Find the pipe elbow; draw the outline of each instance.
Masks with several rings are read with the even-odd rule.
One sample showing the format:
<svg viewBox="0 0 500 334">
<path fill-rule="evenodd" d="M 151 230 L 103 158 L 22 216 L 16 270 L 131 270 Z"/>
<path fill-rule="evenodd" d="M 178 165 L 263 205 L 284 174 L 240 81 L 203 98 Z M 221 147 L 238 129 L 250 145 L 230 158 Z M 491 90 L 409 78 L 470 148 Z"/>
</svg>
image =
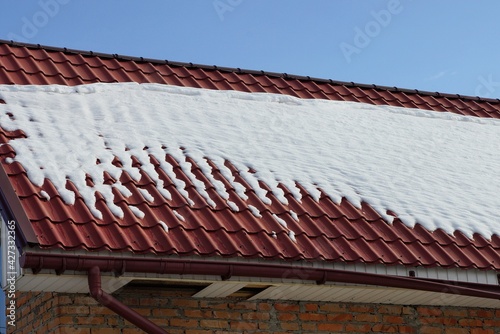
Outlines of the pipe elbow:
<svg viewBox="0 0 500 334">
<path fill-rule="evenodd" d="M 101 286 L 101 280 L 100 271 L 99 267 L 95 266 L 88 270 L 88 279 L 89 291 L 92 297 L 93 297 L 98 300 L 102 298 L 103 292 Z"/>
</svg>

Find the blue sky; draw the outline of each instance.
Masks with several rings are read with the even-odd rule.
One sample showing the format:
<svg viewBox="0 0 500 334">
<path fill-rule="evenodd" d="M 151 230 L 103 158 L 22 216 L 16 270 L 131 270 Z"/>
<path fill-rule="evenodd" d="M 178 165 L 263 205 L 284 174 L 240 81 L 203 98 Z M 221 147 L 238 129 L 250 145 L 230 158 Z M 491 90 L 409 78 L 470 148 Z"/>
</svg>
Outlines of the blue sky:
<svg viewBox="0 0 500 334">
<path fill-rule="evenodd" d="M 12 39 L 23 42 L 118 54 L 285 73 L 338 80 L 467 95 L 500 98 L 500 68 L 498 60 L 500 45 L 498 41 L 500 2 L 496 0 L 471 1 L 457 0 L 426 1 L 422 0 L 356 0 L 149 0 L 145 1 L 91 0 L 35 0 L 13 1 L 1 0 L 0 23 L 0 39 Z"/>
<path fill-rule="evenodd" d="M 498 40 L 500 3 L 496 0 L 473 1 L 455 0 L 426 1 L 408 0 L 367 0 L 363 1 L 307 0 L 176 0 L 120 1 L 72 0 L 5 1 L 0 16 L 0 38 L 54 46 L 213 65 L 279 72 L 346 81 L 496 98 L 500 97 L 500 70 L 497 58 L 500 51 Z"/>
</svg>

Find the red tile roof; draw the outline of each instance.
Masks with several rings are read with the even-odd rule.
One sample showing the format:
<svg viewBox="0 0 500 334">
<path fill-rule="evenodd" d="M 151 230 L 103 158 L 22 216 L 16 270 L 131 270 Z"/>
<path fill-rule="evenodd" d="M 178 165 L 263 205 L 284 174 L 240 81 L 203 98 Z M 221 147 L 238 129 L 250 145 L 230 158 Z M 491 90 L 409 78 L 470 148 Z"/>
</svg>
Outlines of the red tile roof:
<svg viewBox="0 0 500 334">
<path fill-rule="evenodd" d="M 306 77 L 294 76 L 283 73 L 272 73 L 175 62 L 161 60 L 130 57 L 39 46 L 35 45 L 13 44 L 0 40 L 0 84 L 45 84 L 76 85 L 101 82 L 105 83 L 122 82 L 156 83 L 208 89 L 286 94 L 302 98 L 338 100 L 370 103 L 377 105 L 388 105 L 439 111 L 447 111 L 472 116 L 500 118 L 499 106 L 500 100 L 421 91 L 352 83 Z"/>
<path fill-rule="evenodd" d="M 7 204 L 12 207 L 19 202 L 30 223 L 23 225 L 24 235 L 29 237 L 31 227 L 34 237 L 28 241 L 46 249 L 129 251 L 140 254 L 146 253 L 280 259 L 291 260 L 323 260 L 332 261 L 490 269 L 500 269 L 500 236 L 494 235 L 490 241 L 476 234 L 472 241 L 458 231 L 452 236 L 440 230 L 430 232 L 418 224 L 413 228 L 408 228 L 397 217 L 390 226 L 366 203 L 360 210 L 344 199 L 340 204 L 335 204 L 324 194 L 317 203 L 302 189 L 303 199 L 300 203 L 282 186 L 290 205 L 285 206 L 269 192 L 270 204 L 264 204 L 239 175 L 238 170 L 227 161 L 228 166 L 236 180 L 246 186 L 248 199 L 245 203 L 213 163 L 214 178 L 226 184 L 232 202 L 241 209 L 238 213 L 231 210 L 192 160 L 192 172 L 203 181 L 210 196 L 217 204 L 215 208 L 209 206 L 179 166 L 179 162 L 167 155 L 167 160 L 174 168 L 177 177 L 184 180 L 194 205 L 189 205 L 157 163 L 157 171 L 172 195 L 171 201 L 163 198 L 146 174 L 137 182 L 124 172 L 120 180 L 133 194 L 126 199 L 117 191 L 115 195 L 116 204 L 126 212 L 122 220 L 112 214 L 102 198 L 97 200 L 97 208 L 104 213 L 103 219 L 95 219 L 79 195 L 74 205 L 66 205 L 48 179 L 40 188 L 31 183 L 23 166 L 16 162 L 9 164 L 4 160 L 16 154 L 10 145 L 1 145 L 0 150 L 0 161 L 17 196 L 16 200 L 9 199 Z M 0 42 L 0 84 L 48 84 L 75 85 L 99 82 L 126 82 L 155 83 L 222 90 L 281 93 L 299 97 L 350 101 L 452 112 L 464 115 L 500 118 L 500 101 L 496 100 L 356 84 L 278 74 L 109 55 L 46 47 Z M 24 135 L 22 131 L 10 132 L 0 127 L 0 143 L 8 144 L 10 140 Z M 273 218 L 273 213 L 283 219 L 296 234 L 296 243 L 288 237 L 288 231 Z M 134 205 L 146 214 L 144 219 L 138 219 L 127 206 Z M 151 204 L 144 198 L 139 189 L 147 189 L 156 200 Z M 250 204 L 254 206 L 262 213 L 263 219 L 257 219 L 248 208 Z M 301 224 L 297 224 L 290 213 L 291 209 L 298 214 Z M 164 233 L 159 220 L 167 223 L 170 232 Z M 40 194 L 42 189 L 49 194 L 49 200 Z M 177 217 L 176 212 L 184 217 L 184 221 Z M 68 187 L 76 190 L 69 180 Z M 109 182 L 115 181 L 107 174 Z M 276 231 L 275 237 L 268 231 Z"/>
</svg>

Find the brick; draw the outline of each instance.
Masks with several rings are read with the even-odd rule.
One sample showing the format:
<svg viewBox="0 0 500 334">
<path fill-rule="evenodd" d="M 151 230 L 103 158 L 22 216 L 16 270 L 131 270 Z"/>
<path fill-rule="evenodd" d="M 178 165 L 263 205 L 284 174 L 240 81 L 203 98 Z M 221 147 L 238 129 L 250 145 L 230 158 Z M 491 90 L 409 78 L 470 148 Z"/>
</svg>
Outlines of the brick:
<svg viewBox="0 0 500 334">
<path fill-rule="evenodd" d="M 116 315 L 116 313 L 109 309 L 103 306 L 90 306 L 89 309 L 89 313 L 91 314 L 110 315 Z"/>
<path fill-rule="evenodd" d="M 56 318 L 53 318 L 46 322 L 49 328 L 55 328 L 59 326 L 60 324 L 60 320 L 57 316 Z"/>
<path fill-rule="evenodd" d="M 139 306 L 140 302 L 140 297 L 137 297 L 128 295 L 125 295 L 121 296 L 117 296 L 117 299 L 124 303 L 125 304 L 130 307 L 134 307 Z"/>
<path fill-rule="evenodd" d="M 199 306 L 199 304 L 197 300 L 181 299 L 176 299 L 172 301 L 172 305 L 176 307 L 178 307 L 182 309 L 189 308 L 198 308 Z"/>
<path fill-rule="evenodd" d="M 383 322 L 391 324 L 403 324 L 404 322 L 404 321 L 403 317 L 399 316 L 383 316 Z"/>
<path fill-rule="evenodd" d="M 212 334 L 212 330 L 188 330 L 184 333 L 187 334 Z"/>
<path fill-rule="evenodd" d="M 374 308 L 373 306 L 357 305 L 352 305 L 348 308 L 351 312 L 362 313 L 374 313 Z"/>
<path fill-rule="evenodd" d="M 216 302 L 216 303 L 211 301 L 201 300 L 200 301 L 200 308 L 204 308 L 202 309 L 208 308 L 212 310 L 219 309 L 224 310 L 228 309 L 228 303 Z"/>
<path fill-rule="evenodd" d="M 126 328 L 122 330 L 122 333 L 125 334 L 142 334 L 145 332 L 139 329 L 130 328 Z"/>
<path fill-rule="evenodd" d="M 257 312 L 247 312 L 249 313 L 244 313 L 242 314 L 242 318 L 245 320 L 250 320 L 267 321 L 270 319 L 270 315 L 269 313 Z"/>
<path fill-rule="evenodd" d="M 344 325 L 342 324 L 324 323 L 319 323 L 317 326 L 317 330 L 320 331 L 325 331 L 336 332 L 343 331 L 344 327 L 343 329 Z"/>
<path fill-rule="evenodd" d="M 75 306 L 67 305 L 69 306 L 64 306 L 64 313 L 69 314 L 82 315 L 86 315 L 90 314 L 90 307 L 86 306 Z"/>
<path fill-rule="evenodd" d="M 433 324 L 452 325 L 457 325 L 458 321 L 459 320 L 455 318 L 443 317 L 425 317 L 419 319 L 422 324 Z"/>
<path fill-rule="evenodd" d="M 413 327 L 407 326 L 398 326 L 398 329 L 399 333 L 416 333 L 416 331 Z"/>
<path fill-rule="evenodd" d="M 183 319 L 173 318 L 171 319 L 170 320 L 170 326 L 177 327 L 191 327 L 191 328 L 199 326 L 198 325 L 198 320 L 187 319 Z"/>
<path fill-rule="evenodd" d="M 374 332 L 393 333 L 398 332 L 398 327 L 394 325 L 382 324 L 376 324 L 372 327 L 371 331 Z"/>
<path fill-rule="evenodd" d="M 182 329 L 169 329 L 168 333 L 171 334 L 185 334 L 186 330 Z"/>
<path fill-rule="evenodd" d="M 116 297 L 172 334 L 197 334 L 282 333 L 371 333 L 446 334 L 497 334 L 500 327 L 500 311 L 486 308 L 445 307 L 334 303 L 292 302 L 250 302 L 234 298 L 193 300 L 186 291 L 156 291 L 147 288 L 120 292 Z M 30 293 L 18 293 L 18 319 L 15 334 L 47 333 L 52 334 L 68 333 L 91 334 L 138 334 L 143 332 L 84 294 Z"/>
<path fill-rule="evenodd" d="M 402 314 L 402 308 L 401 306 L 391 305 L 383 305 L 378 308 L 378 313 L 385 314 L 398 315 Z"/>
<path fill-rule="evenodd" d="M 42 314 L 41 321 L 44 323 L 48 322 L 54 315 L 53 316 L 52 312 L 46 312 Z M 40 316 L 38 316 L 37 319 L 37 321 L 40 321 Z"/>
<path fill-rule="evenodd" d="M 418 306 L 417 311 L 420 315 L 435 316 L 441 316 L 443 313 L 441 309 L 435 308 L 419 307 Z"/>
<path fill-rule="evenodd" d="M 140 298 L 139 301 L 139 305 L 142 306 L 158 306 L 161 304 L 161 300 L 157 298 Z"/>
<path fill-rule="evenodd" d="M 469 316 L 473 317 L 484 318 L 493 318 L 494 314 L 495 313 L 491 310 L 469 310 Z"/>
<path fill-rule="evenodd" d="M 51 292 L 47 292 L 49 293 L 41 293 L 42 299 L 42 301 L 47 301 L 52 299 L 58 294 Z"/>
<path fill-rule="evenodd" d="M 40 327 L 39 330 L 40 331 L 44 333 L 48 333 L 49 331 L 49 329 L 47 325 L 44 325 Z"/>
<path fill-rule="evenodd" d="M 230 309 L 247 310 L 257 310 L 257 303 L 255 302 L 237 302 L 239 303 L 230 304 L 229 307 Z"/>
<path fill-rule="evenodd" d="M 353 319 L 353 315 L 349 313 L 342 313 L 340 314 L 328 314 L 327 316 L 327 320 L 330 321 L 335 321 L 339 322 L 352 321 Z"/>
<path fill-rule="evenodd" d="M 220 320 L 215 320 L 209 319 L 211 320 L 206 319 L 208 320 L 200 320 L 200 327 L 203 328 L 210 328 L 223 329 L 227 329 L 229 328 L 229 324 L 228 321 Z"/>
<path fill-rule="evenodd" d="M 233 330 L 256 330 L 258 326 L 257 323 L 241 322 L 236 321 L 232 321 L 230 324 L 230 328 Z"/>
<path fill-rule="evenodd" d="M 305 304 L 304 307 L 305 311 L 312 312 L 317 312 L 318 310 L 318 304 Z"/>
<path fill-rule="evenodd" d="M 120 319 L 117 317 L 106 317 L 106 323 L 110 326 L 117 326 L 121 323 L 121 319 Z"/>
<path fill-rule="evenodd" d="M 459 325 L 465 327 L 478 327 L 482 326 L 482 321 L 477 319 L 460 319 L 459 321 Z"/>
<path fill-rule="evenodd" d="M 445 334 L 470 334 L 470 331 L 468 329 L 453 327 L 449 327 L 445 329 Z"/>
<path fill-rule="evenodd" d="M 152 315 L 152 309 L 150 308 L 133 308 L 136 312 L 143 316 L 148 317 Z"/>
<path fill-rule="evenodd" d="M 369 324 L 360 325 L 356 324 L 346 324 L 345 329 L 346 332 L 353 332 L 364 333 L 371 332 L 371 325 Z"/>
<path fill-rule="evenodd" d="M 294 323 L 282 322 L 284 323 L 280 323 L 281 330 L 282 329 L 288 331 L 298 331 L 300 329 L 300 325 L 298 323 Z"/>
<path fill-rule="evenodd" d="M 79 294 L 75 294 L 74 297 L 74 304 L 81 305 L 86 305 L 90 306 L 95 305 L 99 305 L 99 303 L 91 297 L 90 297 L 86 295 Z"/>
<path fill-rule="evenodd" d="M 175 309 L 170 309 L 156 308 L 152 310 L 152 316 L 155 317 L 178 317 L 180 314 L 181 310 Z"/>
<path fill-rule="evenodd" d="M 213 311 L 213 317 L 216 318 L 226 319 L 233 320 L 241 320 L 241 313 L 239 312 L 220 311 L 219 311 Z"/>
<path fill-rule="evenodd" d="M 414 307 L 408 306 L 404 306 L 402 309 L 403 316 L 404 315 L 414 315 L 416 313 L 416 309 Z"/>
<path fill-rule="evenodd" d="M 470 333 L 471 334 L 495 334 L 493 329 L 481 329 L 475 328 L 477 329 L 472 329 Z"/>
<path fill-rule="evenodd" d="M 500 320 L 493 320 L 487 319 L 483 320 L 484 327 L 499 327 L 500 329 Z"/>
<path fill-rule="evenodd" d="M 72 298 L 69 297 L 71 296 L 63 295 L 59 295 L 57 298 L 57 304 L 60 305 L 68 305 L 73 304 L 73 302 Z"/>
<path fill-rule="evenodd" d="M 443 331 L 440 327 L 422 326 L 420 329 L 419 333 L 422 334 L 442 334 L 443 332 Z"/>
<path fill-rule="evenodd" d="M 355 321 L 377 323 L 381 321 L 381 319 L 380 315 L 370 314 L 356 314 L 354 318 Z"/>
<path fill-rule="evenodd" d="M 259 322 L 258 325 L 258 329 L 260 330 L 264 330 L 265 332 L 269 332 L 270 327 L 269 322 Z"/>
<path fill-rule="evenodd" d="M 280 303 L 276 303 L 275 306 L 274 306 L 277 311 L 292 312 L 299 312 L 300 310 L 299 305 L 297 304 L 290 304 Z"/>
<path fill-rule="evenodd" d="M 345 313 L 347 312 L 347 308 L 346 305 L 342 304 L 323 304 L 325 305 L 320 305 L 320 311 L 324 312 L 339 313 Z"/>
<path fill-rule="evenodd" d="M 261 311 L 271 311 L 272 307 L 271 304 L 267 303 L 259 303 L 258 305 L 258 309 Z"/>
<path fill-rule="evenodd" d="M 292 313 L 283 313 L 278 315 L 277 317 L 279 321 L 293 321 L 297 320 L 297 315 Z"/>
<path fill-rule="evenodd" d="M 148 317 L 148 319 L 157 325 L 161 327 L 165 327 L 169 326 L 169 318 L 154 318 Z"/>
<path fill-rule="evenodd" d="M 324 321 L 326 320 L 326 316 L 325 314 L 307 313 L 302 313 L 300 314 L 299 315 L 299 319 L 305 321 Z"/>
<path fill-rule="evenodd" d="M 90 324 L 97 325 L 101 325 L 105 323 L 105 318 L 99 315 L 95 315 L 97 316 L 79 317 L 77 317 L 76 320 L 76 324 L 81 325 L 86 325 Z"/>
<path fill-rule="evenodd" d="M 212 311 L 202 310 L 194 309 L 196 310 L 187 309 L 183 311 L 184 315 L 185 316 L 191 318 L 211 318 L 212 316 Z"/>
<path fill-rule="evenodd" d="M 466 317 L 468 314 L 467 310 L 463 309 L 453 309 L 455 308 L 448 309 L 448 308 L 443 310 L 443 315 L 447 317 Z"/>
<path fill-rule="evenodd" d="M 63 315 L 59 317 L 61 325 L 62 324 L 76 324 L 76 317 Z"/>
<path fill-rule="evenodd" d="M 119 329 L 105 328 L 92 328 L 90 333 L 93 334 L 120 334 L 121 331 Z M 70 330 L 73 331 L 73 328 Z"/>
</svg>

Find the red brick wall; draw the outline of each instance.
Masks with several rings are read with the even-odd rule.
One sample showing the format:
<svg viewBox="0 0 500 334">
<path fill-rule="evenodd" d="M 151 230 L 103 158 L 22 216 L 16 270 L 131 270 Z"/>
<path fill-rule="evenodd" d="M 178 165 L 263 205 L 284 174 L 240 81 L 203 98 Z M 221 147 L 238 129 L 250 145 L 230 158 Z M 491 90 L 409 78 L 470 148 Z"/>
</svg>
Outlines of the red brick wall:
<svg viewBox="0 0 500 334">
<path fill-rule="evenodd" d="M 500 334 L 500 310 L 475 308 L 437 307 L 367 304 L 266 301 L 251 302 L 236 298 L 218 299 L 195 299 L 188 297 L 194 292 L 185 290 L 171 291 L 164 289 L 127 288 L 115 295 L 119 299 L 173 334 L 227 334 L 250 333 L 403 333 L 428 334 Z M 85 294 L 32 293 L 20 293 L 17 299 L 18 315 L 16 328 L 8 327 L 8 333 L 71 333 L 94 334 L 136 334 L 143 333 Z"/>
</svg>

